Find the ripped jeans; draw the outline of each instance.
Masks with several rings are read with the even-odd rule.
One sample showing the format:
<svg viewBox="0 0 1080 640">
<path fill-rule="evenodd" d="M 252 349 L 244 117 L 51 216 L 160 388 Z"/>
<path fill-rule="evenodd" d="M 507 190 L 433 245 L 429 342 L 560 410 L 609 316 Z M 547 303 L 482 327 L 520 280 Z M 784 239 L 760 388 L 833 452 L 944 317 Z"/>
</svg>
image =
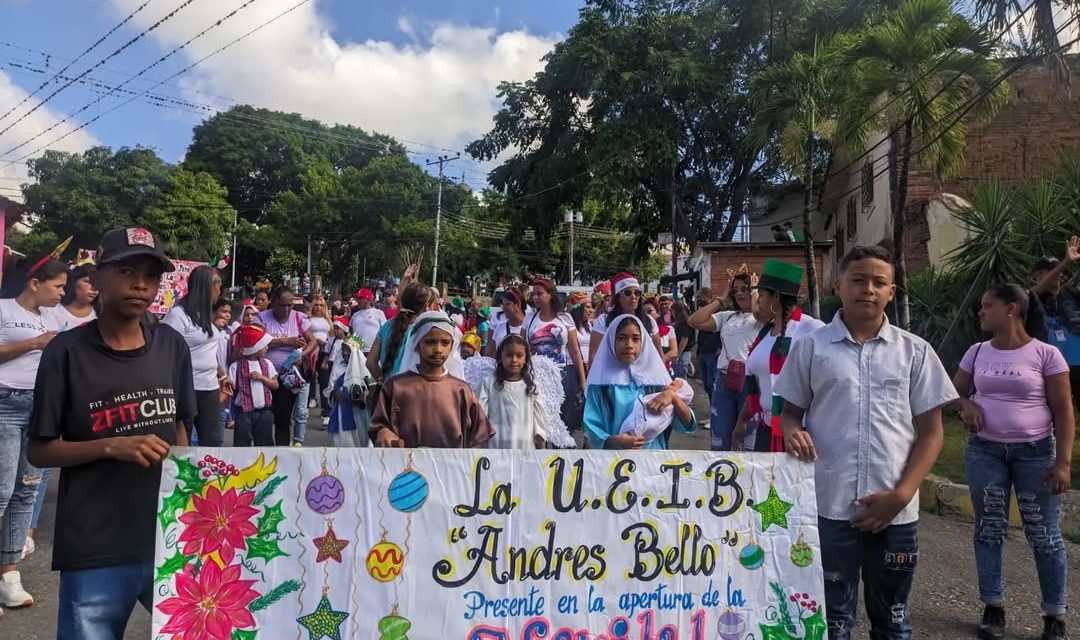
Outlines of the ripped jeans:
<svg viewBox="0 0 1080 640">
<path fill-rule="evenodd" d="M 30 524 L 41 479 L 41 471 L 28 462 L 26 454 L 28 442 L 28 430 L 33 404 L 33 390 L 0 389 L 0 518 L 3 522 L 3 527 L 0 531 L 0 565 L 17 564 L 21 559 L 26 537 Z"/>
<path fill-rule="evenodd" d="M 857 618 L 859 584 L 862 579 L 867 615 L 871 624 L 870 638 L 874 640 L 909 640 L 912 636 L 908 602 L 918 558 L 917 522 L 890 526 L 880 533 L 866 533 L 852 527 L 848 521 L 819 518 L 819 530 L 824 578 L 828 640 L 850 640 Z"/>
<path fill-rule="evenodd" d="M 978 573 L 980 597 L 985 604 L 1003 605 L 1003 545 L 1009 525 L 1010 491 L 1015 488 L 1024 533 L 1033 552 L 1040 585 L 1044 613 L 1054 616 L 1066 613 L 1067 557 L 1059 525 L 1059 497 L 1052 495 L 1047 485 L 1046 475 L 1056 456 L 1056 442 L 1053 436 L 1035 442 L 1011 444 L 996 443 L 970 435 L 966 452 L 967 477 L 975 512 L 974 548 Z"/>
</svg>

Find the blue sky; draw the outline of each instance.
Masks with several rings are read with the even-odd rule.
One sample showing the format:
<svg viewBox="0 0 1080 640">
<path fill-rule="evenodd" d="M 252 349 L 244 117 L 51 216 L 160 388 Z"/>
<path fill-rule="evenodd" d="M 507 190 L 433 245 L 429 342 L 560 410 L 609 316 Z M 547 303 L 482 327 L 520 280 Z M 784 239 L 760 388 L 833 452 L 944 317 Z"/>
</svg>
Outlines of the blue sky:
<svg viewBox="0 0 1080 640">
<path fill-rule="evenodd" d="M 374 129 L 404 139 L 418 154 L 438 152 L 436 148 L 458 149 L 485 129 L 497 104 L 493 95 L 499 80 L 529 78 L 540 66 L 539 58 L 575 24 L 581 0 L 514 1 L 502 4 L 473 0 L 403 0 L 395 3 L 366 0 L 314 0 L 174 80 L 153 88 L 151 93 L 203 105 L 227 108 L 230 99 Z M 106 96 L 48 134 L 29 141 L 47 127 L 98 99 L 109 90 L 74 84 L 0 137 L 0 175 L 11 175 L 19 166 L 6 163 L 35 150 L 97 115 L 101 119 L 49 147 L 75 150 L 96 143 L 118 146 L 139 144 L 156 148 L 170 162 L 181 159 L 194 127 L 206 112 L 156 106 L 140 98 L 107 114 L 131 95 Z M 146 0 L 0 0 L 6 28 L 0 36 L 0 115 L 7 111 Z M 293 5 L 298 0 L 256 0 L 227 21 L 135 80 L 131 76 L 240 5 L 246 0 L 193 0 L 172 18 L 84 78 L 141 92 Z M 180 5 L 185 0 L 151 0 L 135 18 L 73 66 L 66 76 L 81 73 Z M 56 81 L 0 122 L 3 130 L 61 84 Z M 473 164 L 470 181 L 481 181 L 482 170 Z"/>
</svg>

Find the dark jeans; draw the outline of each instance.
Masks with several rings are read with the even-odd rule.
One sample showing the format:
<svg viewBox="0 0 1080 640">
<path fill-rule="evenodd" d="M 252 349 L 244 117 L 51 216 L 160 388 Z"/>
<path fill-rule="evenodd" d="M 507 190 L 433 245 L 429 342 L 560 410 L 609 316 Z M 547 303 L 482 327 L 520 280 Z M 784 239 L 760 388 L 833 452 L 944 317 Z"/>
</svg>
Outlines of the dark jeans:
<svg viewBox="0 0 1080 640">
<path fill-rule="evenodd" d="M 869 637 L 873 640 L 908 640 L 912 637 L 908 602 L 918 557 L 917 522 L 891 526 L 877 534 L 863 532 L 853 528 L 849 522 L 819 518 L 819 532 L 821 544 L 829 640 L 850 640 L 857 617 L 859 583 L 862 579 L 867 615 L 871 624 Z"/>
<path fill-rule="evenodd" d="M 198 433 L 198 445 L 204 447 L 218 447 L 222 445 L 224 435 L 222 431 L 221 418 L 222 407 L 218 389 L 209 391 L 195 391 L 197 412 L 194 421 L 194 425 L 187 425 L 188 436 L 190 440 L 193 428 Z"/>
<path fill-rule="evenodd" d="M 277 446 L 291 446 L 292 431 L 291 424 L 293 411 L 297 396 L 280 384 L 278 389 L 272 392 L 272 411 L 274 426 L 274 441 Z"/>
<path fill-rule="evenodd" d="M 1060 498 L 1051 493 L 1045 477 L 1056 456 L 1056 438 L 1048 437 L 1036 442 L 1012 444 L 995 443 L 970 435 L 965 457 L 968 483 L 975 513 L 974 547 L 981 600 L 987 604 L 1003 605 L 1005 600 L 1003 589 L 1003 546 L 1009 524 L 1010 492 L 1015 489 L 1025 535 L 1032 550 L 1039 579 L 1044 614 L 1054 616 L 1063 615 L 1067 609 L 1067 558 L 1059 524 Z"/>
<path fill-rule="evenodd" d="M 328 363 L 329 355 L 321 351 L 319 355 L 317 382 L 318 398 L 321 411 L 321 416 L 325 418 L 329 416 L 329 410 L 328 401 L 324 393 L 330 382 L 329 378 L 331 373 L 329 365 L 324 371 L 323 365 Z"/>
<path fill-rule="evenodd" d="M 714 386 L 717 372 L 718 358 L 715 353 L 699 353 L 698 357 L 699 367 L 702 383 L 710 399 L 714 391 Z"/>
<path fill-rule="evenodd" d="M 235 416 L 233 446 L 274 446 L 274 417 L 271 408 L 263 408 L 248 412 L 237 412 Z"/>
<path fill-rule="evenodd" d="M 137 601 L 150 611 L 153 600 L 153 584 L 154 568 L 152 563 L 138 563 L 90 569 L 60 572 L 58 625 L 56 634 L 57 640 L 122 640 L 130 616 Z"/>
<path fill-rule="evenodd" d="M 583 412 L 583 406 L 578 403 L 577 394 L 581 390 L 576 367 L 571 363 L 562 368 L 562 378 L 564 394 L 564 399 L 561 409 L 561 417 L 569 432 L 573 433 L 581 428 Z"/>
</svg>

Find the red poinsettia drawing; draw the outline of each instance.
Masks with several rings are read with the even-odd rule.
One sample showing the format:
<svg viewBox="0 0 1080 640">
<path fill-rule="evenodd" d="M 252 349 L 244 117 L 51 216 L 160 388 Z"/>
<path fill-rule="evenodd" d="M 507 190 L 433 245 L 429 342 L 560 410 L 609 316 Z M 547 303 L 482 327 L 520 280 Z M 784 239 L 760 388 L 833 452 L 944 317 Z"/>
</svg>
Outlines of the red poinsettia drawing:
<svg viewBox="0 0 1080 640">
<path fill-rule="evenodd" d="M 250 587 L 256 580 L 240 580 L 241 565 L 231 565 L 222 569 L 213 561 L 203 564 L 198 574 L 194 576 L 193 565 L 189 565 L 185 570 L 175 575 L 177 595 L 160 603 L 157 608 L 172 618 L 159 630 L 164 634 L 172 634 L 173 640 L 229 640 L 234 629 L 242 629 L 254 627 L 256 623 L 247 606 L 260 595 Z"/>
<path fill-rule="evenodd" d="M 236 549 L 247 549 L 245 538 L 257 534 L 257 527 L 250 519 L 259 512 L 251 504 L 255 494 L 249 491 L 238 493 L 233 487 L 223 493 L 213 484 L 207 488 L 205 497 L 192 496 L 192 510 L 181 515 L 178 520 L 186 525 L 178 541 L 185 544 L 181 552 L 186 555 L 197 553 L 202 557 L 217 551 L 223 564 L 231 564 Z"/>
</svg>

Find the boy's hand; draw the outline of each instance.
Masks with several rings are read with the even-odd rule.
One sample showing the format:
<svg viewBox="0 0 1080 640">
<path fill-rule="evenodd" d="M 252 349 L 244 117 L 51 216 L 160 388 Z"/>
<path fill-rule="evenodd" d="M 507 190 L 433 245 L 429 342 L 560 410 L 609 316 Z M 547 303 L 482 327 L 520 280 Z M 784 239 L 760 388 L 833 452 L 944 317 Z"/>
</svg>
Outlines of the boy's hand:
<svg viewBox="0 0 1080 640">
<path fill-rule="evenodd" d="M 611 449 L 642 449 L 645 442 L 644 438 L 630 434 L 619 434 L 617 435 L 609 436 L 605 442 L 605 447 Z"/>
<path fill-rule="evenodd" d="M 1059 495 L 1070 489 L 1071 477 L 1071 468 L 1068 460 L 1057 460 L 1050 468 L 1047 473 L 1047 480 L 1049 488 L 1054 495 Z"/>
<path fill-rule="evenodd" d="M 857 499 L 854 504 L 861 509 L 851 520 L 851 524 L 854 528 L 866 532 L 878 533 L 886 529 L 901 510 L 910 502 L 910 498 L 906 500 L 894 490 L 876 493 Z"/>
<path fill-rule="evenodd" d="M 404 447 L 404 441 L 399 437 L 389 428 L 382 428 L 377 432 L 375 444 L 377 447 L 390 448 L 400 448 Z"/>
<path fill-rule="evenodd" d="M 169 454 L 170 445 L 156 435 L 146 435 L 144 436 L 116 437 L 108 439 L 105 450 L 106 456 L 119 460 L 135 463 L 145 468 L 161 462 Z"/>
<path fill-rule="evenodd" d="M 810 434 L 803 429 L 799 429 L 787 437 L 785 441 L 785 446 L 789 453 L 801 461 L 806 462 L 812 462 L 816 460 L 816 451 Z"/>
</svg>

